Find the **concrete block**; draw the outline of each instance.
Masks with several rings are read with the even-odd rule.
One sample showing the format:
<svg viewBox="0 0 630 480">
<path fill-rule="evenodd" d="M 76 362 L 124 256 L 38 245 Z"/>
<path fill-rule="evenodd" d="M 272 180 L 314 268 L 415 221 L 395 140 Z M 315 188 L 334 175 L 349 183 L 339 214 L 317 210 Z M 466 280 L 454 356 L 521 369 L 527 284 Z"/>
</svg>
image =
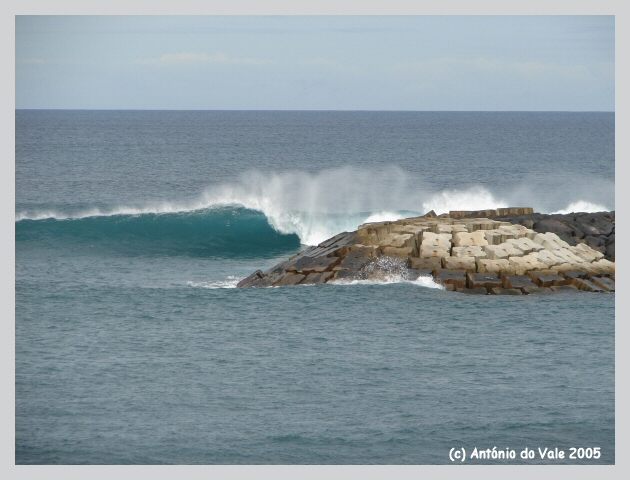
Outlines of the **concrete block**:
<svg viewBox="0 0 630 480">
<path fill-rule="evenodd" d="M 615 275 L 615 263 L 608 260 L 602 258 L 602 259 L 596 261 L 591 263 L 591 265 L 597 273 L 609 275 Z"/>
<path fill-rule="evenodd" d="M 441 257 L 430 257 L 424 258 L 410 257 L 409 260 L 409 266 L 414 269 L 428 269 L 432 271 L 436 270 L 440 270 L 442 268 Z"/>
<path fill-rule="evenodd" d="M 469 272 L 467 275 L 467 287 L 472 288 L 483 287 L 487 288 L 502 287 L 502 281 L 498 275 L 489 273 L 473 273 Z"/>
<path fill-rule="evenodd" d="M 318 273 L 313 272 L 308 274 L 305 279 L 300 284 L 319 284 L 324 283 L 333 278 L 334 272 L 330 271 Z"/>
<path fill-rule="evenodd" d="M 553 286 L 549 288 L 554 292 L 576 292 L 579 290 L 573 285 L 564 285 L 560 286 Z"/>
<path fill-rule="evenodd" d="M 434 275 L 434 279 L 436 283 L 443 285 L 452 285 L 456 288 L 466 288 L 466 272 L 463 270 L 441 270 Z"/>
<path fill-rule="evenodd" d="M 303 280 L 307 277 L 304 274 L 288 273 L 281 277 L 279 281 L 275 282 L 274 286 L 286 286 L 299 284 Z"/>
<path fill-rule="evenodd" d="M 486 239 L 489 245 L 499 245 L 499 244 L 504 242 L 505 241 L 504 234 L 497 230 L 485 230 L 484 233 Z"/>
<path fill-rule="evenodd" d="M 474 257 L 452 257 L 442 257 L 442 267 L 446 269 L 457 270 L 464 270 L 470 272 L 476 272 L 476 262 Z"/>
<path fill-rule="evenodd" d="M 591 282 L 606 291 L 615 292 L 615 281 L 608 277 L 598 276 L 594 276 L 590 278 Z"/>
<path fill-rule="evenodd" d="M 569 247 L 572 253 L 579 257 L 584 261 L 589 262 L 593 262 L 600 259 L 604 257 L 604 254 L 598 251 L 593 249 L 585 244 L 577 244 L 579 245 Z"/>
<path fill-rule="evenodd" d="M 542 274 L 538 272 L 530 272 L 529 275 L 532 280 L 537 286 L 544 287 L 558 286 L 565 285 L 568 283 L 566 278 L 562 276 L 555 274 L 557 275 Z"/>
<path fill-rule="evenodd" d="M 483 248 L 485 247 L 477 246 L 462 246 L 458 247 L 453 247 L 451 253 L 453 257 L 464 257 L 485 258 L 486 254 Z"/>
<path fill-rule="evenodd" d="M 483 248 L 487 258 L 493 260 L 504 259 L 508 259 L 508 254 L 506 250 L 499 245 L 492 244 L 482 247 Z M 453 247 L 456 248 L 458 247 Z"/>
<path fill-rule="evenodd" d="M 583 271 L 575 270 L 567 270 L 561 272 L 562 276 L 563 276 L 568 280 L 569 280 L 580 278 L 587 278 L 587 273 Z"/>
<path fill-rule="evenodd" d="M 308 273 L 313 272 L 320 273 L 331 269 L 340 261 L 340 257 L 314 257 L 302 256 L 294 263 L 286 267 L 286 271 L 294 271 L 300 273 Z"/>
<path fill-rule="evenodd" d="M 422 244 L 420 248 L 419 256 L 422 258 L 435 257 L 441 258 L 450 256 L 450 250 L 441 246 L 427 245 Z"/>
<path fill-rule="evenodd" d="M 523 293 L 520 289 L 514 288 L 507 288 L 495 287 L 495 288 L 488 289 L 490 293 L 496 295 L 522 295 Z"/>
<path fill-rule="evenodd" d="M 385 246 L 380 248 L 382 254 L 386 256 L 401 257 L 407 257 L 415 255 L 416 252 L 414 247 L 397 247 Z"/>
<path fill-rule="evenodd" d="M 596 292 L 600 293 L 604 291 L 604 289 L 595 283 L 588 279 L 579 278 L 572 280 L 571 285 L 576 287 L 578 289 L 583 291 Z"/>
<path fill-rule="evenodd" d="M 488 241 L 486 240 L 484 232 L 480 231 L 473 231 L 472 233 L 460 232 L 456 232 L 453 236 L 453 242 L 454 246 L 460 247 L 465 246 L 479 246 L 488 245 Z"/>
<path fill-rule="evenodd" d="M 521 288 L 528 287 L 532 288 L 537 286 L 536 285 L 529 276 L 523 275 L 507 275 L 502 278 L 503 282 L 503 288 Z"/>
<path fill-rule="evenodd" d="M 504 259 L 491 260 L 487 259 L 480 259 L 476 261 L 477 265 L 477 271 L 480 273 L 493 273 L 508 272 L 510 269 L 508 260 Z"/>
<path fill-rule="evenodd" d="M 528 254 L 532 252 L 536 252 L 544 249 L 545 248 L 541 245 L 528 238 L 523 236 L 523 237 L 511 239 L 505 242 L 512 245 L 516 248 L 520 250 L 525 254 Z"/>
<path fill-rule="evenodd" d="M 569 244 L 561 239 L 555 233 L 551 232 L 547 232 L 545 233 L 538 233 L 533 237 L 533 241 L 541 245 L 547 249 L 554 250 L 562 248 L 568 248 Z"/>
<path fill-rule="evenodd" d="M 459 288 L 455 290 L 458 292 L 468 294 L 475 294 L 486 295 L 488 294 L 488 290 L 486 288 L 482 287 L 477 287 L 479 288 Z"/>
<path fill-rule="evenodd" d="M 552 291 L 551 288 L 545 287 L 539 287 L 533 286 L 535 287 L 524 287 L 521 289 L 524 294 L 549 294 L 553 293 L 553 289 Z M 555 287 L 558 288 L 560 287 Z"/>
</svg>

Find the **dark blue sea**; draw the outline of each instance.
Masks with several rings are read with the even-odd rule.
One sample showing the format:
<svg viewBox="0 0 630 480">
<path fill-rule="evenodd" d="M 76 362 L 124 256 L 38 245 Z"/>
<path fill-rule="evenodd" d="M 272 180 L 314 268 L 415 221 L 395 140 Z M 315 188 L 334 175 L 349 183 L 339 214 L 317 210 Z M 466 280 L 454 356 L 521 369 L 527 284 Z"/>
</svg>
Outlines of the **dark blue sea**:
<svg viewBox="0 0 630 480">
<path fill-rule="evenodd" d="M 614 294 L 565 294 L 515 297 L 471 296 L 442 291 L 433 282 L 408 282 L 394 276 L 385 282 L 256 289 L 234 289 L 239 279 L 362 222 L 457 209 L 530 206 L 541 212 L 614 210 L 614 113 L 91 111 L 21 111 L 16 111 L 16 464 L 448 464 L 450 448 L 480 449 L 600 447 L 601 458 L 564 463 L 614 463 Z"/>
</svg>

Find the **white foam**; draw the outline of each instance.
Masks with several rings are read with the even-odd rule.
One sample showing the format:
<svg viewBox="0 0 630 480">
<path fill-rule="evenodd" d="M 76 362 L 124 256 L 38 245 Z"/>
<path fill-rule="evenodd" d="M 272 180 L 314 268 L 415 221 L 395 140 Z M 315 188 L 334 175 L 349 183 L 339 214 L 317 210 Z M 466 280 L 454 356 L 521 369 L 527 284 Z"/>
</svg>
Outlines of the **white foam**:
<svg viewBox="0 0 630 480">
<path fill-rule="evenodd" d="M 429 199 L 422 203 L 423 210 L 426 212 L 433 210 L 438 214 L 447 213 L 451 210 L 478 210 L 500 208 L 509 206 L 505 200 L 495 198 L 488 190 L 482 187 L 475 187 L 464 190 L 445 190 L 433 195 Z"/>
<path fill-rule="evenodd" d="M 445 289 L 442 285 L 438 284 L 429 276 L 421 276 L 414 280 L 410 280 L 402 276 L 393 275 L 384 277 L 381 279 L 356 279 L 348 280 L 344 279 L 334 280 L 327 284 L 348 286 L 357 285 L 377 285 L 400 284 L 410 284 L 426 288 L 439 289 Z"/>
<path fill-rule="evenodd" d="M 558 214 L 567 214 L 577 212 L 586 212 L 590 213 L 606 211 L 610 209 L 603 205 L 582 200 L 577 201 L 573 202 L 563 209 L 551 213 Z"/>
<path fill-rule="evenodd" d="M 219 289 L 226 289 L 235 288 L 240 280 L 240 279 L 234 276 L 228 276 L 225 280 L 202 282 L 188 281 L 187 285 L 194 288 Z"/>
</svg>

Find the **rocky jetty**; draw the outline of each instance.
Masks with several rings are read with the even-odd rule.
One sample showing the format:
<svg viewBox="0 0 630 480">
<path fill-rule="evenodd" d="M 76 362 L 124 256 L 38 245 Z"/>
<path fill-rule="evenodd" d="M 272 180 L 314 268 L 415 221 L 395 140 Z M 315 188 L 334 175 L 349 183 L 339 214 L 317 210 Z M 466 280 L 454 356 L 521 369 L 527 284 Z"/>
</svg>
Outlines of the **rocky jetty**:
<svg viewBox="0 0 630 480">
<path fill-rule="evenodd" d="M 238 287 L 262 287 L 349 281 L 365 279 L 384 279 L 393 274 L 412 281 L 421 276 L 429 276 L 448 290 L 479 294 L 538 294 L 566 290 L 579 290 L 593 292 L 614 292 L 614 212 L 580 213 L 565 215 L 547 215 L 534 213 L 532 209 L 517 207 L 478 211 L 454 211 L 437 216 L 433 211 L 423 216 L 391 221 L 362 224 L 356 231 L 340 233 L 316 246 L 310 247 L 265 272 L 258 270 L 238 283 Z"/>
</svg>

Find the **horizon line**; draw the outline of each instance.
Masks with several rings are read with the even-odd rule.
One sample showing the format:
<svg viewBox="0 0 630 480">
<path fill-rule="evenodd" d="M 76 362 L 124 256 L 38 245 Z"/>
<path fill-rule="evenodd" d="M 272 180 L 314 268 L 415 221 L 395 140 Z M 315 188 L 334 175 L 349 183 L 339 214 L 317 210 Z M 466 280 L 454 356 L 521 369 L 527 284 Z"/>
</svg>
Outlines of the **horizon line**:
<svg viewBox="0 0 630 480">
<path fill-rule="evenodd" d="M 367 112 L 371 112 L 376 113 L 380 112 L 403 113 L 615 113 L 617 110 L 509 110 L 505 109 L 499 110 L 476 110 L 472 109 L 464 110 L 453 110 L 449 109 L 439 110 L 432 110 L 368 109 L 293 109 L 271 108 L 235 108 L 231 109 L 219 108 L 113 108 L 64 108 L 60 107 L 50 108 L 17 108 L 16 106 L 15 111 L 131 111 L 177 111 L 181 112 L 185 111 L 214 112 Z"/>
</svg>

